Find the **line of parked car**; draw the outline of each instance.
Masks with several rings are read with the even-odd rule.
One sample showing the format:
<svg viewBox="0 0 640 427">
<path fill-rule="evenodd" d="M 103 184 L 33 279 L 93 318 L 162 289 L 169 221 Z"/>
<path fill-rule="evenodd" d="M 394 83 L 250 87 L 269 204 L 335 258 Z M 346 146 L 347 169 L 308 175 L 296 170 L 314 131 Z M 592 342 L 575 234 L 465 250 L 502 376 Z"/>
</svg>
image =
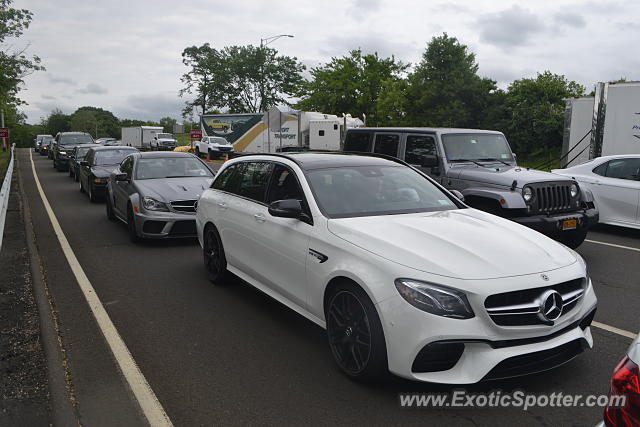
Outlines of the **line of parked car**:
<svg viewBox="0 0 640 427">
<path fill-rule="evenodd" d="M 461 191 L 471 188 L 479 198 L 497 194 L 514 207 L 517 199 L 496 184 L 482 191 L 468 182 L 481 182 L 485 174 L 513 181 L 510 191 L 526 202 L 517 212 L 524 218 L 553 221 L 555 231 L 563 231 L 567 220 L 587 218 L 591 209 L 574 180 L 536 175 L 545 185 L 536 185 L 531 174 L 518 167 L 508 145 L 491 133 L 437 132 L 433 142 L 447 153 L 455 151 L 434 179 L 434 168 L 441 168 L 428 135 L 412 129 L 417 149 L 407 163 L 390 155 L 401 147 L 409 153 L 409 139 L 372 138 L 370 148 L 384 147 L 389 153 L 292 153 L 244 155 L 225 162 L 215 176 L 199 157 L 185 152 L 141 152 L 131 147 L 97 145 L 86 133 L 60 133 L 51 152 L 55 168 L 69 171 L 92 201 L 104 198 L 107 219 L 126 223 L 131 240 L 198 236 L 208 277 L 216 285 L 226 284 L 228 274 L 233 274 L 327 330 L 328 347 L 340 371 L 356 380 L 372 380 L 389 372 L 412 380 L 460 384 L 532 374 L 560 366 L 594 345 L 590 327 L 598 304 L 585 262 L 576 251 L 537 232 L 519 216 L 504 218 L 468 206 Z M 626 359 L 625 381 L 638 380 L 637 365 Z M 467 150 L 489 150 L 492 157 L 473 157 Z M 566 208 L 554 216 L 555 205 Z M 579 229 L 577 220 L 568 230 Z M 618 416 L 615 408 L 607 416 Z"/>
</svg>

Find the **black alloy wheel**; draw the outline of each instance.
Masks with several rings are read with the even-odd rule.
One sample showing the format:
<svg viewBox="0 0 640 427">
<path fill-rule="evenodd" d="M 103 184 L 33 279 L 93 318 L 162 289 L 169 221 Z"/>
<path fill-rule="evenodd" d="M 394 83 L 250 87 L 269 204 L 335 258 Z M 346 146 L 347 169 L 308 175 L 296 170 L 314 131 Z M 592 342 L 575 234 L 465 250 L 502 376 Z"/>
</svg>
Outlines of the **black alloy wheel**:
<svg viewBox="0 0 640 427">
<path fill-rule="evenodd" d="M 346 283 L 335 290 L 329 301 L 326 311 L 326 326 L 329 343 L 334 359 L 343 373 L 354 379 L 363 380 L 373 380 L 381 377 L 388 371 L 385 341 L 381 323 L 375 308 L 364 291 L 357 286 Z"/>
<path fill-rule="evenodd" d="M 226 265 L 226 259 L 223 246 L 219 234 L 214 226 L 209 225 L 205 229 L 203 239 L 203 257 L 206 270 L 210 281 L 216 285 L 222 285 L 227 274 Z"/>
<path fill-rule="evenodd" d="M 129 207 L 127 217 L 127 226 L 130 240 L 134 243 L 136 243 L 140 242 L 141 238 L 138 236 L 135 223 L 135 219 L 133 209 L 130 205 Z"/>
</svg>

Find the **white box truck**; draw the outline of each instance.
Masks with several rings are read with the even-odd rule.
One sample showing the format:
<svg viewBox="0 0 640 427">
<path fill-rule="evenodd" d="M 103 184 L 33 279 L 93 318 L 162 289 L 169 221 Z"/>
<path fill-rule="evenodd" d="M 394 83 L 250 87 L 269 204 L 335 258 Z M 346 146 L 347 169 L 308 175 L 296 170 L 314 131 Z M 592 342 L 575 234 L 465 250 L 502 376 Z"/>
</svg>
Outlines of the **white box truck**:
<svg viewBox="0 0 640 427">
<path fill-rule="evenodd" d="M 151 142 L 157 134 L 163 133 L 163 127 L 145 126 L 137 126 L 135 127 L 130 127 L 122 128 L 122 141 L 123 145 L 134 147 L 141 149 L 151 149 Z"/>
<path fill-rule="evenodd" d="M 573 166 L 587 160 L 606 155 L 640 154 L 640 82 L 618 82 L 614 83 L 600 83 L 596 85 L 595 97 L 568 99 L 565 117 L 565 128 L 561 163 L 563 167 Z"/>
</svg>

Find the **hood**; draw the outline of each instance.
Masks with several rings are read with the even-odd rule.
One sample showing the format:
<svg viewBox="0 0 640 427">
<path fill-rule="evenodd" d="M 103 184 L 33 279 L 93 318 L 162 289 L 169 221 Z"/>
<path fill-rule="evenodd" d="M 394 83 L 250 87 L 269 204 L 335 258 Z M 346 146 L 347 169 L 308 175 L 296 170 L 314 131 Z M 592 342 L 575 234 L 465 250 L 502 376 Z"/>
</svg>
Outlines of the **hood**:
<svg viewBox="0 0 640 427">
<path fill-rule="evenodd" d="M 553 270 L 575 263 L 577 259 L 571 250 L 543 235 L 513 222 L 473 209 L 454 210 L 414 214 L 336 219 L 329 220 L 328 229 L 336 236 L 386 259 L 411 268 L 438 275 L 462 279 L 486 279 L 524 275 Z"/>
<path fill-rule="evenodd" d="M 93 175 L 100 178 L 104 178 L 109 177 L 109 175 L 120 165 L 116 164 L 114 165 L 103 165 L 93 166 L 91 167 L 91 171 Z"/>
<path fill-rule="evenodd" d="M 167 202 L 181 200 L 197 200 L 204 191 L 209 188 L 213 180 L 213 177 L 184 177 L 182 178 L 150 179 L 142 180 L 136 180 L 135 184 L 142 196 L 149 196 L 161 201 Z"/>
<path fill-rule="evenodd" d="M 496 165 L 489 167 L 474 166 L 456 167 L 450 169 L 449 176 L 454 178 L 482 183 L 487 183 L 505 186 L 511 186 L 516 179 L 518 188 L 522 188 L 525 184 L 549 181 L 553 181 L 557 182 L 567 180 L 559 175 L 533 169 L 517 166 Z"/>
</svg>

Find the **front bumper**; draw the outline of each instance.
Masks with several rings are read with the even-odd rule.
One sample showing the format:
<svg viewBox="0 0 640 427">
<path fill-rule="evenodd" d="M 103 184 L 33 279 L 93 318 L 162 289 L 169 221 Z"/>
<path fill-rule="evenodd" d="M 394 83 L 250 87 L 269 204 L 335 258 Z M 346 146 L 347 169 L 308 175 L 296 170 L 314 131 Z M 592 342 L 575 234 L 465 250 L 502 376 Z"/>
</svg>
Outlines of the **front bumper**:
<svg viewBox="0 0 640 427">
<path fill-rule="evenodd" d="M 557 236 L 563 233 L 562 224 L 564 220 L 573 219 L 577 219 L 577 230 L 585 230 L 598 223 L 599 217 L 598 209 L 593 208 L 591 209 L 585 209 L 575 212 L 563 213 L 552 215 L 538 215 L 522 217 L 515 217 L 510 219 L 520 224 L 528 227 L 548 236 Z"/>
<path fill-rule="evenodd" d="M 543 325 L 529 326 L 501 327 L 494 324 L 485 312 L 476 310 L 475 317 L 468 319 L 451 319 L 426 313 L 412 307 L 398 295 L 378 303 L 378 309 L 385 332 L 389 370 L 396 375 L 415 380 L 438 383 L 455 384 L 471 384 L 486 380 L 525 375 L 554 368 L 568 362 L 585 348 L 594 346 L 589 325 L 595 313 L 597 302 L 592 286 L 588 286 L 581 304 L 570 311 L 551 328 Z M 430 345 L 455 343 L 461 351 L 446 353 L 452 358 L 451 363 L 439 363 L 440 368 L 427 371 L 419 368 L 423 349 Z"/>
<path fill-rule="evenodd" d="M 151 239 L 180 238 L 192 238 L 197 236 L 195 219 L 195 215 L 170 212 L 152 212 L 141 209 L 141 211 L 134 214 L 136 225 L 136 229 L 140 237 Z"/>
</svg>

